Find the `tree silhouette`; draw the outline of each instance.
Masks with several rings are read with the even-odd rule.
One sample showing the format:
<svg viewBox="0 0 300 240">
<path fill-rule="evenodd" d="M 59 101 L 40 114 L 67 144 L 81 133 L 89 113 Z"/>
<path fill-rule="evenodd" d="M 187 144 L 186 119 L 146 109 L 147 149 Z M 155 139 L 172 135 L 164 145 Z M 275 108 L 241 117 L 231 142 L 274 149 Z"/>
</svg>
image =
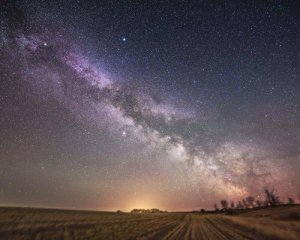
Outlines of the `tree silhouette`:
<svg viewBox="0 0 300 240">
<path fill-rule="evenodd" d="M 240 200 L 236 206 L 237 209 L 243 209 L 244 207 L 241 201 Z"/>
<path fill-rule="evenodd" d="M 233 201 L 232 200 L 230 206 L 232 209 L 236 206 L 235 205 Z"/>
<path fill-rule="evenodd" d="M 246 200 L 244 198 L 242 201 L 244 208 L 248 208 L 248 204 Z"/>
<path fill-rule="evenodd" d="M 214 207 L 217 212 L 219 209 L 217 204 L 215 202 Z"/>
<path fill-rule="evenodd" d="M 220 201 L 223 208 L 223 209 L 227 209 L 228 207 L 228 202 L 226 200 L 222 200 Z"/>
<path fill-rule="evenodd" d="M 266 196 L 266 201 L 269 206 L 273 206 L 278 205 L 281 203 L 278 196 L 275 195 L 274 190 L 273 188 L 271 191 L 266 188 L 264 189 Z"/>
<path fill-rule="evenodd" d="M 255 201 L 254 197 L 250 196 L 249 195 L 246 199 L 247 204 L 249 207 L 253 207 L 254 205 L 254 199 Z"/>
</svg>

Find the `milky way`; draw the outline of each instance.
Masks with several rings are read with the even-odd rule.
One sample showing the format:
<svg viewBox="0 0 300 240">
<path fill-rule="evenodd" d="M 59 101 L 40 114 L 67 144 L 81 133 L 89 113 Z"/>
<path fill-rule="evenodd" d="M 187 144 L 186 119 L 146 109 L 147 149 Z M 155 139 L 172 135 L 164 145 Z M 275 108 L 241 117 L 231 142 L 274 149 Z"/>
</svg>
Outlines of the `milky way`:
<svg viewBox="0 0 300 240">
<path fill-rule="evenodd" d="M 289 196 L 296 197 L 300 188 L 299 129 L 299 79 L 300 33 L 294 5 L 282 2 L 275 6 L 259 3 L 234 5 L 226 2 L 222 5 L 205 3 L 180 4 L 176 7 L 166 2 L 158 9 L 150 3 L 115 4 L 72 2 L 41 3 L 33 1 L 22 1 L 15 3 L 3 3 L 1 11 L 1 135 L 0 204 L 113 210 L 137 207 L 157 207 L 170 210 L 189 210 L 201 207 L 210 208 L 222 198 L 237 201 L 249 195 L 261 198 L 263 187 L 275 188 L 284 201 Z M 279 21 L 278 13 L 284 16 Z"/>
</svg>

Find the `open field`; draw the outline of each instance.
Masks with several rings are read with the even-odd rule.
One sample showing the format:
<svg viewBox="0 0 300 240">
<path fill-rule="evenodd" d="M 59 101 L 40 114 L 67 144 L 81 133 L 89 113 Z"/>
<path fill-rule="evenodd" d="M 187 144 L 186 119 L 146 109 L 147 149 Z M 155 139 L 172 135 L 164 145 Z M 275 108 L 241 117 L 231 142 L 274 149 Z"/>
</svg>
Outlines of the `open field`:
<svg viewBox="0 0 300 240">
<path fill-rule="evenodd" d="M 240 214 L 233 216 L 229 216 L 221 214 L 168 213 L 139 214 L 121 213 L 80 211 L 57 210 L 47 209 L 17 208 L 0 208 L 0 239 L 32 239 L 36 240 L 47 239 L 129 239 L 202 239 L 206 240 L 239 239 L 300 239 L 300 205 L 293 206 L 284 206 L 273 208 L 261 209 Z"/>
</svg>

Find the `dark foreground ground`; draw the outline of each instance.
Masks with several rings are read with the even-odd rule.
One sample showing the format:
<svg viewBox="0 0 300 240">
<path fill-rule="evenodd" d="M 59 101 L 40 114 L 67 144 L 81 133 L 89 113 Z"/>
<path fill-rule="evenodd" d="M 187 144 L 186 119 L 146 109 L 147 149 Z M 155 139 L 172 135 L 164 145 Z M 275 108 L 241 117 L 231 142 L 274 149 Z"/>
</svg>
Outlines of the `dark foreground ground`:
<svg viewBox="0 0 300 240">
<path fill-rule="evenodd" d="M 215 240 L 254 239 L 252 240 L 267 239 L 295 239 L 300 240 L 300 205 L 293 206 L 283 206 L 274 208 L 262 209 L 239 214 L 234 216 L 219 214 L 172 213 L 146 214 L 115 213 L 103 212 L 74 211 L 43 209 L 21 208 L 0 208 L 0 239 L 11 240 L 11 239 L 34 240 L 49 239 L 53 240 L 60 239 L 134 239 L 194 239 Z"/>
</svg>

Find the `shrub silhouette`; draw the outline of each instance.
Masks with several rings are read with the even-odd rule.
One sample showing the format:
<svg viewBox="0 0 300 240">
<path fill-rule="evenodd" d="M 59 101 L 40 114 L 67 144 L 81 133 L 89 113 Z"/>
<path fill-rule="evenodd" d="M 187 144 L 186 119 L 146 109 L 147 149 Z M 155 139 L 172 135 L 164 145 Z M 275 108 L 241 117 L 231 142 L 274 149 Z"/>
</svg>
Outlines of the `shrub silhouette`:
<svg viewBox="0 0 300 240">
<path fill-rule="evenodd" d="M 230 215 L 234 215 L 234 209 L 230 208 L 229 208 L 225 210 L 225 214 Z"/>
<path fill-rule="evenodd" d="M 295 204 L 295 202 L 293 198 L 288 198 L 288 204 Z"/>
<path fill-rule="evenodd" d="M 263 205 L 261 201 L 260 200 L 256 200 L 255 202 L 257 207 L 262 207 Z"/>
</svg>

